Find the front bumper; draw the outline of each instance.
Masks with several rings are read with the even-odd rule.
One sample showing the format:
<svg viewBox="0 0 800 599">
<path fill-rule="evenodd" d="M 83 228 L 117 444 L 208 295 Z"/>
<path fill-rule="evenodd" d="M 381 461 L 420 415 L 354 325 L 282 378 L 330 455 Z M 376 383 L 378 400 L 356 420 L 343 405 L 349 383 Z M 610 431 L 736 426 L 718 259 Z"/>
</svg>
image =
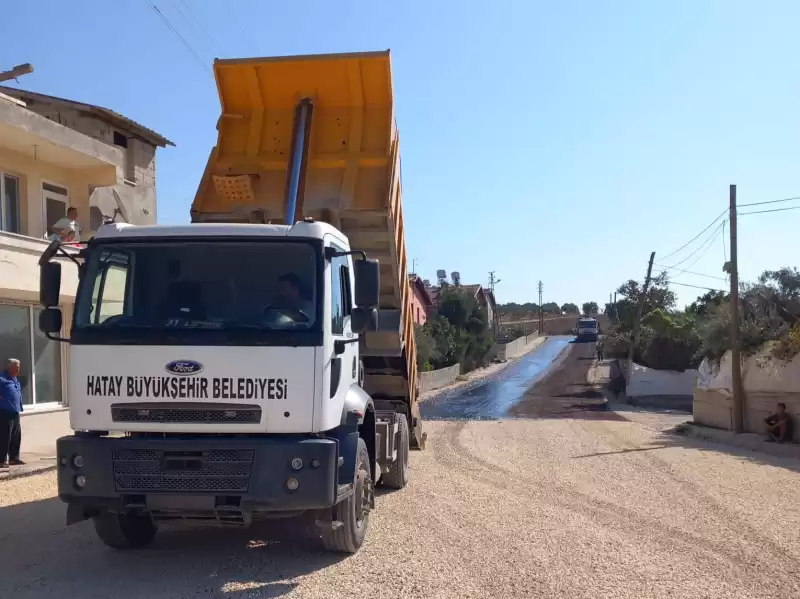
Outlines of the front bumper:
<svg viewBox="0 0 800 599">
<path fill-rule="evenodd" d="M 174 513 L 189 511 L 210 513 L 230 509 L 246 515 L 256 512 L 288 512 L 331 507 L 336 502 L 339 447 L 337 440 L 317 437 L 291 436 L 227 438 L 223 437 L 152 439 L 66 436 L 57 440 L 59 497 L 85 518 L 98 510 L 126 511 L 133 508 Z M 290 490 L 286 483 L 290 477 L 299 483 L 295 490 Z M 302 465 L 297 469 L 291 464 L 298 457 Z"/>
</svg>

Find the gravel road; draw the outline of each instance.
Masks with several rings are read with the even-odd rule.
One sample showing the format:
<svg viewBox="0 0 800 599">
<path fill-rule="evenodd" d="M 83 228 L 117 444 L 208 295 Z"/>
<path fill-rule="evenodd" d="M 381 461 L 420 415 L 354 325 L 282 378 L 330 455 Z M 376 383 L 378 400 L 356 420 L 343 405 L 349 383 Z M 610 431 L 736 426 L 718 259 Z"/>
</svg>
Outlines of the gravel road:
<svg viewBox="0 0 800 599">
<path fill-rule="evenodd" d="M 64 508 L 56 498 L 54 475 L 48 474 L 0 483 L 0 597 L 19 599 L 51 597 L 112 598 L 118 599 L 204 597 L 266 598 L 271 597 L 321 598 L 388 597 L 463 598 L 565 597 L 570 598 L 755 598 L 800 596 L 800 469 L 796 462 L 753 453 L 748 454 L 664 434 L 670 419 L 625 413 L 617 419 L 596 419 L 575 414 L 535 419 L 430 422 L 427 451 L 412 453 L 410 486 L 401 491 L 380 495 L 366 544 L 356 556 L 344 559 L 317 552 L 291 540 L 269 541 L 274 531 L 260 528 L 243 531 L 164 529 L 151 549 L 124 553 L 108 550 L 96 540 L 90 524 L 63 527 Z"/>
</svg>

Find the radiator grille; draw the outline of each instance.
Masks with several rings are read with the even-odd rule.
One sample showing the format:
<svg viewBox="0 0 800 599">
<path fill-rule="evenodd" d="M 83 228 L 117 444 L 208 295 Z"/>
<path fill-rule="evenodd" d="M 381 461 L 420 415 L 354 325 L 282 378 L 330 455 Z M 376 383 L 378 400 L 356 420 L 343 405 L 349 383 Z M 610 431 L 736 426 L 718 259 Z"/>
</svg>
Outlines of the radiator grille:
<svg viewBox="0 0 800 599">
<path fill-rule="evenodd" d="M 232 424 L 259 423 L 261 419 L 261 409 L 248 407 L 236 406 L 209 408 L 205 407 L 195 408 L 116 406 L 111 406 L 113 422 L 150 423 L 199 423 Z"/>
<path fill-rule="evenodd" d="M 142 449 L 119 449 L 112 454 L 116 491 L 128 493 L 164 492 L 207 492 L 212 493 L 235 492 L 247 492 L 254 454 L 252 450 L 173 451 Z"/>
</svg>

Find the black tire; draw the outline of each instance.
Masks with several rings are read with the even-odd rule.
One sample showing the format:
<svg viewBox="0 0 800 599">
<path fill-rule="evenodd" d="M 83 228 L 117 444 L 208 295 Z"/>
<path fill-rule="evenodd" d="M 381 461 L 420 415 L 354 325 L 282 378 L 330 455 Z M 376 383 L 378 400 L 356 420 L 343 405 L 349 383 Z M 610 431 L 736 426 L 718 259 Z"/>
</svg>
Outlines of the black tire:
<svg viewBox="0 0 800 599">
<path fill-rule="evenodd" d="M 399 429 L 397 451 L 397 459 L 392 465 L 390 471 L 381 475 L 381 480 L 386 487 L 393 489 L 401 489 L 405 487 L 409 478 L 408 473 L 410 438 L 410 432 L 407 418 L 403 414 L 399 414 Z"/>
<path fill-rule="evenodd" d="M 359 437 L 356 455 L 356 464 L 353 493 L 334 508 L 335 520 L 341 521 L 343 525 L 336 529 L 324 531 L 322 535 L 322 540 L 326 549 L 340 553 L 352 554 L 356 553 L 363 543 L 368 529 L 369 515 L 374 494 L 369 454 L 365 441 Z"/>
<path fill-rule="evenodd" d="M 103 512 L 93 518 L 94 525 L 97 536 L 108 546 L 115 549 L 132 549 L 144 547 L 152 542 L 157 532 L 157 526 L 150 516 L 130 513 L 124 514 L 119 514 L 108 512 Z"/>
</svg>

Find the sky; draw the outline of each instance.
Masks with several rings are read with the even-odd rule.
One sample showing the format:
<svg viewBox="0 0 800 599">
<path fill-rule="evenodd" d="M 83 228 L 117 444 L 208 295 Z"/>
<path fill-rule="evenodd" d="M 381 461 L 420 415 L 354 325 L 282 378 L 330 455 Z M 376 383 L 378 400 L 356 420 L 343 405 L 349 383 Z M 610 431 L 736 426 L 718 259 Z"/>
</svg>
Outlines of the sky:
<svg viewBox="0 0 800 599">
<path fill-rule="evenodd" d="M 216 135 L 219 102 L 211 70 L 212 59 L 391 49 L 396 117 L 401 132 L 407 251 L 421 277 L 435 279 L 437 269 L 460 272 L 463 283 L 487 283 L 490 270 L 495 272 L 497 301 L 537 301 L 537 281 L 543 281 L 545 301 L 603 304 L 624 280 L 644 278 L 650 252 L 656 251 L 656 265 L 676 267 L 668 272 L 681 307 L 709 288 L 726 288 L 722 266 L 731 249 L 719 222 L 682 251 L 669 255 L 692 239 L 729 206 L 729 184 L 736 184 L 740 204 L 800 197 L 800 81 L 798 75 L 800 2 L 772 0 L 573 1 L 499 0 L 491 4 L 472 0 L 427 2 L 222 0 L 103 0 L 6 2 L 0 70 L 29 61 L 36 71 L 10 85 L 111 108 L 155 130 L 177 144 L 157 153 L 158 221 L 164 224 L 189 223 L 189 209 Z M 800 211 L 790 210 L 739 217 L 740 279 L 753 280 L 761 271 L 800 264 Z M 800 200 L 739 210 L 800 206 Z"/>
</svg>

